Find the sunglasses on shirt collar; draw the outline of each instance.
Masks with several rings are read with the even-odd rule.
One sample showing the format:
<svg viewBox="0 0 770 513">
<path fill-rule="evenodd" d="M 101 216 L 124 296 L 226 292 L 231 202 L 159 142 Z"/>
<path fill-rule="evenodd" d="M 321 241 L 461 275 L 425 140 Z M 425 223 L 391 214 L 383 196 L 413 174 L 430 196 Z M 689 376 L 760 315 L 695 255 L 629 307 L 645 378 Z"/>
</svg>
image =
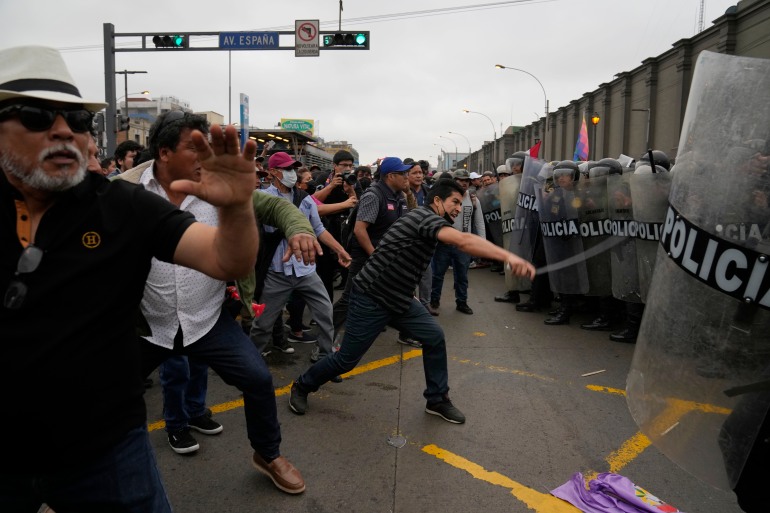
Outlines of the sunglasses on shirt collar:
<svg viewBox="0 0 770 513">
<path fill-rule="evenodd" d="M 185 118 L 185 112 L 180 110 L 172 110 L 167 113 L 157 128 L 157 129 L 151 131 L 150 138 L 152 140 L 157 140 L 162 131 L 169 127 L 175 122 L 181 120 Z"/>
<path fill-rule="evenodd" d="M 93 123 L 94 114 L 86 109 L 82 108 L 64 109 L 26 105 L 11 105 L 4 108 L 0 109 L 0 122 L 16 117 L 27 130 L 35 132 L 45 131 L 51 128 L 57 116 L 60 115 L 64 118 L 67 124 L 73 132 L 80 133 L 84 133 L 90 131 Z"/>
<path fill-rule="evenodd" d="M 39 266 L 44 254 L 43 250 L 36 246 L 29 244 L 22 252 L 17 263 L 17 269 L 12 280 L 10 282 L 4 296 L 3 306 L 10 310 L 16 310 L 20 308 L 27 296 L 28 288 L 23 279 L 23 274 L 29 274 L 37 270 Z"/>
</svg>

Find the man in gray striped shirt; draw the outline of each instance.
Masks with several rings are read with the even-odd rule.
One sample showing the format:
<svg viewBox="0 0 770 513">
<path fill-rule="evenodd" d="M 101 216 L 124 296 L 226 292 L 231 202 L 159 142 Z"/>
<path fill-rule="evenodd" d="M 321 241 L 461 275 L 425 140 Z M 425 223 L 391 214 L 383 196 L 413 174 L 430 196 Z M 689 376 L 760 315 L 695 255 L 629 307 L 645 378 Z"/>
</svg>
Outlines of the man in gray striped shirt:
<svg viewBox="0 0 770 513">
<path fill-rule="evenodd" d="M 356 366 L 385 326 L 389 324 L 401 330 L 407 331 L 423 343 L 423 362 L 426 381 L 426 388 L 423 394 L 427 402 L 425 411 L 452 423 L 463 424 L 466 418 L 452 403 L 449 396 L 446 343 L 444 333 L 438 323 L 414 296 L 414 289 L 424 271 L 429 264 L 438 242 L 452 245 L 472 255 L 501 261 L 511 269 L 514 274 L 534 278 L 535 270 L 530 263 L 476 235 L 453 228 L 453 221 L 460 214 L 464 190 L 452 180 L 440 180 L 430 191 L 425 206 L 414 209 L 394 223 L 381 240 L 375 251 L 355 278 L 351 292 L 345 335 L 339 350 L 318 361 L 293 383 L 289 405 L 294 414 L 303 415 L 307 409 L 307 396 L 334 377 L 348 372 Z"/>
</svg>

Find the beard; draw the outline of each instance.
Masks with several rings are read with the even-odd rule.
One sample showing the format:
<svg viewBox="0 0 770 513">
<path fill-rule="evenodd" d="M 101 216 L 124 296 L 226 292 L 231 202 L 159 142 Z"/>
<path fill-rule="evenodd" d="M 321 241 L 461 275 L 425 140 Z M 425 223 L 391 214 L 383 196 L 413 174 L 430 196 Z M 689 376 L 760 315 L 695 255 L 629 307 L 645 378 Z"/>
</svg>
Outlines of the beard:
<svg viewBox="0 0 770 513">
<path fill-rule="evenodd" d="M 36 162 L 32 165 L 7 153 L 0 155 L 0 169 L 4 170 L 30 188 L 50 192 L 61 192 L 69 189 L 81 183 L 86 177 L 87 162 L 81 151 L 74 145 L 70 143 L 61 143 L 44 150 L 39 154 Z M 52 173 L 43 170 L 43 163 L 45 159 L 55 153 L 61 151 L 67 151 L 72 153 L 77 160 L 77 169 L 74 174 L 70 173 L 69 166 L 63 166 Z"/>
</svg>

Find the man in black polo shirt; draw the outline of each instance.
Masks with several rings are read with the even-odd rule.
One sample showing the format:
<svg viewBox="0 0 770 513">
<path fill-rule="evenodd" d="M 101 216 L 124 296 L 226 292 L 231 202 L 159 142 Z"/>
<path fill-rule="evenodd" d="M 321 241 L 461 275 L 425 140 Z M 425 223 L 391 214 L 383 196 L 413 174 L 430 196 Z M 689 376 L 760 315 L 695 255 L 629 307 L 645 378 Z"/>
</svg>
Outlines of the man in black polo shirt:
<svg viewBox="0 0 770 513">
<path fill-rule="evenodd" d="M 372 184 L 361 197 L 358 206 L 358 211 L 349 250 L 352 262 L 348 270 L 348 279 L 342 296 L 334 303 L 333 318 L 335 335 L 345 322 L 348 311 L 349 297 L 353 284 L 353 280 L 375 249 L 380 240 L 393 223 L 407 212 L 405 192 L 409 185 L 407 174 L 412 165 L 404 164 L 398 157 L 385 157 L 378 167 L 380 179 Z"/>
<path fill-rule="evenodd" d="M 2 330 L 0 388 L 6 392 L 0 420 L 0 438 L 13 441 L 16 450 L 5 452 L 0 477 L 0 511 L 35 511 L 44 502 L 57 511 L 171 512 L 148 438 L 139 349 L 133 324 L 153 257 L 193 268 L 224 281 L 245 275 L 253 268 L 259 242 L 251 200 L 255 182 L 255 144 L 249 141 L 241 154 L 235 129 L 212 127 L 210 146 L 199 131 L 192 132 L 192 143 L 202 166 L 200 182 L 175 181 L 172 190 L 198 196 L 218 207 L 219 227 L 204 226 L 160 197 L 125 181 L 110 182 L 103 176 L 85 171 L 93 113 L 105 107 L 105 103 L 83 100 L 59 53 L 51 48 L 28 46 L 0 50 L 0 248 L 0 291 L 4 292 L 0 320 Z"/>
<path fill-rule="evenodd" d="M 535 269 L 530 263 L 476 235 L 453 228 L 453 222 L 461 210 L 464 189 L 451 180 L 441 180 L 430 190 L 425 206 L 414 209 L 393 224 L 359 273 L 353 280 L 346 330 L 340 349 L 317 362 L 293 382 L 289 404 L 291 411 L 302 416 L 307 409 L 307 396 L 335 376 L 349 372 L 356 366 L 385 326 L 389 324 L 412 334 L 423 343 L 423 363 L 426 381 L 426 389 L 423 394 L 427 401 L 425 411 L 452 423 L 465 423 L 465 416 L 450 402 L 449 395 L 446 345 L 443 331 L 436 321 L 414 296 L 414 289 L 432 257 L 438 242 L 450 244 L 471 255 L 503 261 L 517 275 L 534 277 Z"/>
</svg>

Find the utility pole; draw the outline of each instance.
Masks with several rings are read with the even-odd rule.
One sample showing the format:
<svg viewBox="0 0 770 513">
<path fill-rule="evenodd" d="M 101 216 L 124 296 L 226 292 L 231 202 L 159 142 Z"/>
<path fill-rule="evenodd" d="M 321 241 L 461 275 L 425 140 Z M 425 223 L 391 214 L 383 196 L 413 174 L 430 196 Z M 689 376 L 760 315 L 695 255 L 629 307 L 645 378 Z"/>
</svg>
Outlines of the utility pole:
<svg viewBox="0 0 770 513">
<path fill-rule="evenodd" d="M 129 140 L 130 121 L 130 117 L 128 113 L 128 97 L 127 76 L 130 74 L 143 74 L 148 72 L 146 71 L 134 71 L 125 70 L 121 71 L 116 71 L 115 74 L 122 74 L 124 77 L 124 94 L 125 110 L 124 114 L 126 118 L 125 135 L 125 140 Z"/>
</svg>

